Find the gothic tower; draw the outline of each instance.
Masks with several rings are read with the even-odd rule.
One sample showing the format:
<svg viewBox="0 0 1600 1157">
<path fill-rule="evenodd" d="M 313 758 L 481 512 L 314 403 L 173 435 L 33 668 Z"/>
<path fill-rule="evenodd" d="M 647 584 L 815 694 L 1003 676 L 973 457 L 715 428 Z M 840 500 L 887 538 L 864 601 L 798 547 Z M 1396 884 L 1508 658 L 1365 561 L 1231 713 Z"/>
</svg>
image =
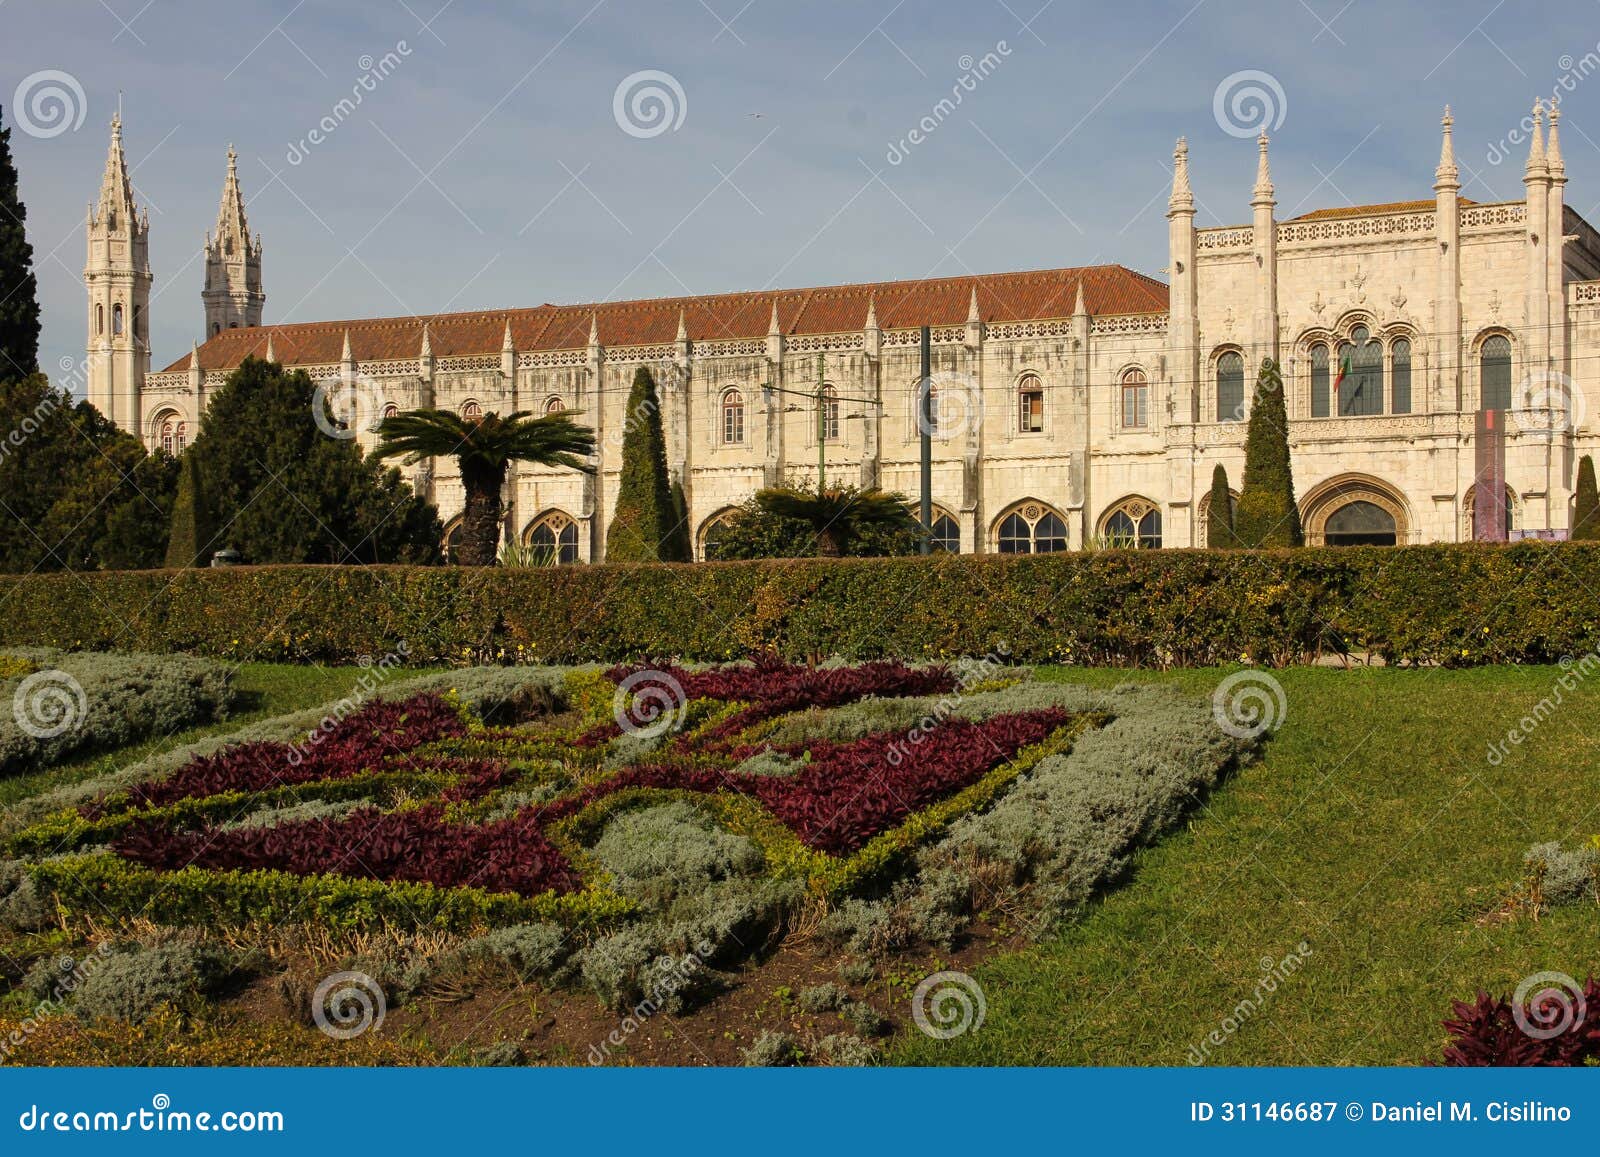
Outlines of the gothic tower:
<svg viewBox="0 0 1600 1157">
<path fill-rule="evenodd" d="M 226 329 L 261 325 L 265 297 L 261 279 L 261 237 L 250 238 L 236 167 L 236 152 L 229 146 L 228 163 L 215 234 L 208 232 L 205 243 L 206 273 L 202 295 L 205 311 L 205 333 L 208 338 Z"/>
<path fill-rule="evenodd" d="M 148 302 L 152 278 L 148 258 L 148 214 L 138 215 L 124 157 L 120 113 L 112 121 L 110 146 L 98 201 L 89 207 L 86 229 L 87 257 L 84 278 L 88 296 L 87 398 L 103 415 L 137 437 L 139 433 L 141 394 L 150 359 Z"/>
</svg>

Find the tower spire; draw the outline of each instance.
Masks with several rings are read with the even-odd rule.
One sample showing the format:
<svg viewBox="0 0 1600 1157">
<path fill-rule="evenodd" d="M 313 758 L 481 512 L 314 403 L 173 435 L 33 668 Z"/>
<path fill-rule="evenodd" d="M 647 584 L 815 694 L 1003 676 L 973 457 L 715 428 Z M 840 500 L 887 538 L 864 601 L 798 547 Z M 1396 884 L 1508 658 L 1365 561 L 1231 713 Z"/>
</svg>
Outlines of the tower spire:
<svg viewBox="0 0 1600 1157">
<path fill-rule="evenodd" d="M 1531 134 L 1529 154 L 1526 165 L 1525 174 L 1530 177 L 1539 177 L 1547 174 L 1547 159 L 1544 141 L 1543 124 L 1543 98 L 1536 98 L 1532 114 L 1533 126 Z"/>
<path fill-rule="evenodd" d="M 1264 130 L 1258 138 L 1258 166 L 1256 180 L 1253 190 L 1252 204 L 1275 204 L 1275 190 L 1271 179 L 1269 157 L 1269 138 Z"/>
<path fill-rule="evenodd" d="M 1172 191 L 1169 200 L 1169 213 L 1186 212 L 1194 212 L 1194 199 L 1190 183 L 1188 164 L 1188 145 L 1185 137 L 1180 137 L 1176 143 L 1173 155 L 1174 162 Z"/>
<path fill-rule="evenodd" d="M 107 159 L 96 211 L 92 218 L 116 228 L 123 219 L 137 227 L 136 209 L 124 154 L 120 112 L 112 118 Z"/>
<path fill-rule="evenodd" d="M 1455 158 L 1453 146 L 1453 116 L 1449 105 L 1446 105 L 1441 119 L 1442 135 L 1440 158 L 1435 177 L 1435 189 L 1438 190 L 1446 187 L 1460 189 L 1459 171 Z"/>
<path fill-rule="evenodd" d="M 121 112 L 112 118 L 107 159 L 97 200 L 90 207 L 86 224 L 86 261 L 84 279 L 90 309 L 86 347 L 89 355 L 87 393 L 90 402 L 125 431 L 139 436 L 143 419 L 143 380 L 149 369 L 149 298 L 152 279 L 148 258 L 148 217 L 138 214 L 123 148 Z"/>
<path fill-rule="evenodd" d="M 251 239 L 244 200 L 237 172 L 237 153 L 230 143 L 227 152 L 227 164 L 214 236 L 208 232 L 205 245 L 206 275 L 202 296 L 208 337 L 229 328 L 257 326 L 261 325 L 265 297 L 261 280 L 261 245 L 259 237 Z"/>
<path fill-rule="evenodd" d="M 1547 147 L 1547 169 L 1553 179 L 1565 179 L 1565 166 L 1561 151 L 1559 132 L 1559 125 L 1561 114 L 1559 106 L 1553 101 L 1549 111 L 1549 123 Z"/>
</svg>

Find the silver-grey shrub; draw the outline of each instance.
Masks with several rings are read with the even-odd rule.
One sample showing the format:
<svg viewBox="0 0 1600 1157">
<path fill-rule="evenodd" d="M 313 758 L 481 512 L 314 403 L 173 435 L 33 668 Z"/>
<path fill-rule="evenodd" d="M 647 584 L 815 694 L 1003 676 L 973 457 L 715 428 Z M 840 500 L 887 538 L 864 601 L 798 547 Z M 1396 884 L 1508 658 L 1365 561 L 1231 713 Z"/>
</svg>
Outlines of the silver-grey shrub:
<svg viewBox="0 0 1600 1157">
<path fill-rule="evenodd" d="M 155 736 L 162 736 L 225 717 L 233 701 L 228 668 L 221 663 L 180 655 L 74 653 L 37 649 L 16 649 L 6 653 L 23 656 L 38 669 L 33 675 L 18 675 L 0 681 L 0 776 L 47 768 L 76 754 L 114 749 Z M 60 672 L 59 686 L 82 688 L 82 698 L 66 703 L 70 725 L 58 735 L 33 735 L 24 724 L 33 718 L 27 704 L 39 682 L 30 685 L 24 696 L 24 684 L 30 677 L 41 676 L 48 685 L 54 672 Z"/>
</svg>

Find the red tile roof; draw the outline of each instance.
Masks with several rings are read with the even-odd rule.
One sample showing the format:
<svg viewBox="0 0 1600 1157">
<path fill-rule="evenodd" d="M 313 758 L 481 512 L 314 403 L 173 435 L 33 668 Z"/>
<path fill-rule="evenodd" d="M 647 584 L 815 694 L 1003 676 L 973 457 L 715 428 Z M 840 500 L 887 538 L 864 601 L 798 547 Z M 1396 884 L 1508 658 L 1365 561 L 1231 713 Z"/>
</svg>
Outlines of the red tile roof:
<svg viewBox="0 0 1600 1157">
<path fill-rule="evenodd" d="M 1430 211 L 1436 208 L 1437 203 L 1435 199 L 1419 200 L 1321 209 L 1290 219 L 1294 221 L 1310 221 L 1396 213 L 1409 213 Z M 1477 201 L 1464 197 L 1458 197 L 1458 203 L 1462 206 L 1476 205 Z"/>
<path fill-rule="evenodd" d="M 234 368 L 248 355 L 264 356 L 270 334 L 276 359 L 288 365 L 330 364 L 340 361 L 346 331 L 357 363 L 418 357 L 425 322 L 435 358 L 499 353 L 508 320 L 517 351 L 584 348 L 595 318 L 602 347 L 673 343 L 682 313 L 691 342 L 766 336 L 775 302 L 782 332 L 787 335 L 848 332 L 864 328 L 869 300 L 875 300 L 878 322 L 883 329 L 960 325 L 967 319 L 972 291 L 976 286 L 980 316 L 988 323 L 1067 317 L 1073 312 L 1080 282 L 1090 314 L 1160 313 L 1168 310 L 1168 286 L 1161 281 L 1116 265 L 947 278 L 559 306 L 551 305 L 502 311 L 291 324 L 223 331 L 200 346 L 200 365 L 206 370 Z M 191 356 L 186 354 L 166 370 L 187 370 Z"/>
</svg>

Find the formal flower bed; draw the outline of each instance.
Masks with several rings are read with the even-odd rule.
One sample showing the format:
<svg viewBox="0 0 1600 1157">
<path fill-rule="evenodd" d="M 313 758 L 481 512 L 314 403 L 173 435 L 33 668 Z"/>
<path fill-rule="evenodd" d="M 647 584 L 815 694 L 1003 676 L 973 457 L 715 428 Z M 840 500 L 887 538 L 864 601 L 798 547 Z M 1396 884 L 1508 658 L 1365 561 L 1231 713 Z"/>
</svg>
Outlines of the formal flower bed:
<svg viewBox="0 0 1600 1157">
<path fill-rule="evenodd" d="M 263 936 L 290 925 L 479 937 L 458 949 L 514 958 L 520 973 L 582 984 L 618 1006 L 642 998 L 689 952 L 715 977 L 772 944 L 798 912 L 832 912 L 841 943 L 902 943 L 907 936 L 942 941 L 971 916 L 974 890 L 1002 888 L 1054 912 L 1114 877 L 1131 847 L 1154 838 L 1254 744 L 1223 735 L 1204 706 L 1134 689 L 1105 694 L 1042 684 L 992 661 L 969 668 L 889 662 L 814 667 L 769 661 L 694 668 L 665 663 L 600 669 L 471 670 L 396 687 L 309 730 L 255 726 L 229 745 L 200 747 L 58 793 L 0 831 L 12 886 L 0 899 L 0 922 L 47 919 L 261 928 Z M 951 873 L 972 872 L 970 884 L 951 887 Z"/>
</svg>

